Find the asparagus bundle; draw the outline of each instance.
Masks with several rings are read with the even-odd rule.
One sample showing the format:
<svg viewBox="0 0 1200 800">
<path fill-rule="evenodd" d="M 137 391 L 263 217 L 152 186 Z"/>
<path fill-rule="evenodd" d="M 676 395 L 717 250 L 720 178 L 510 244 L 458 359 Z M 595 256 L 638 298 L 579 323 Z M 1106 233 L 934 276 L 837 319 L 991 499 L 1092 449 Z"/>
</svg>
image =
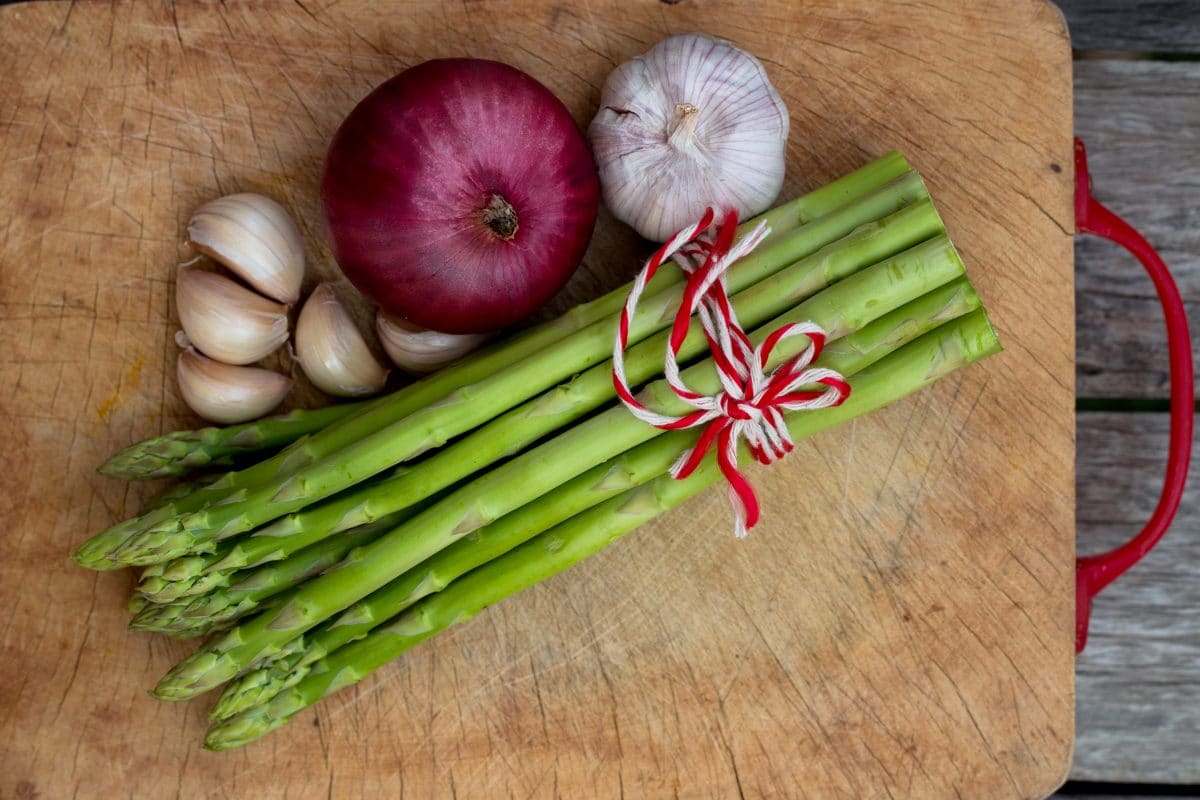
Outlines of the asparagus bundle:
<svg viewBox="0 0 1200 800">
<path fill-rule="evenodd" d="M 207 745 L 221 750 L 256 738 L 339 686 L 351 682 L 451 623 L 564 568 L 711 483 L 717 473 L 710 463 L 683 482 L 665 476 L 669 465 L 698 439 L 694 431 L 664 433 L 633 418 L 615 399 L 607 357 L 628 286 L 457 363 L 388 397 L 331 410 L 301 412 L 233 427 L 172 434 L 129 447 L 103 467 L 107 473 L 140 478 L 173 474 L 283 447 L 257 464 L 169 494 L 140 516 L 98 533 L 75 553 L 80 564 L 99 569 L 146 565 L 131 607 L 134 628 L 189 637 L 224 630 L 168 673 L 153 692 L 163 699 L 186 699 L 234 678 L 216 707 Z M 921 179 L 894 153 L 844 178 L 763 215 L 773 232 L 752 254 L 738 261 L 726 276 L 734 307 L 757 343 L 782 324 L 811 320 L 826 329 L 830 342 L 818 364 L 854 376 L 852 400 L 840 408 L 794 414 L 788 424 L 797 439 L 884 404 L 997 347 L 979 305 Z M 625 368 L 643 403 L 667 414 L 686 410 L 660 376 L 668 328 L 683 294 L 682 273 L 669 267 L 650 282 L 631 325 Z M 704 394 L 721 389 L 703 333 L 692 331 L 679 352 L 685 382 Z M 807 346 L 804 339 L 781 341 L 768 366 L 779 364 Z"/>
<path fill-rule="evenodd" d="M 77 562 L 99 570 L 164 561 L 161 544 L 180 532 L 211 538 L 235 535 L 296 510 L 434 447 L 606 358 L 617 314 L 626 294 L 624 288 L 574 309 L 559 319 L 472 356 L 454 366 L 381 399 L 250 468 L 228 474 L 210 486 L 114 526 L 92 538 L 76 552 Z M 893 154 L 771 212 L 772 234 L 752 255 L 737 264 L 727 277 L 731 291 L 736 293 L 855 230 L 927 194 L 900 155 Z M 664 269 L 647 288 L 642 312 L 633 321 L 629 337 L 632 344 L 666 327 L 682 295 L 680 271 Z"/>
<path fill-rule="evenodd" d="M 468 620 L 484 608 L 567 569 L 631 531 L 694 496 L 721 478 L 714 461 L 709 460 L 682 482 L 663 475 L 642 486 L 621 493 L 577 515 L 478 568 L 421 601 L 359 641 L 341 647 L 313 664 L 298 681 L 266 702 L 250 706 L 211 726 L 204 745 L 218 751 L 245 745 L 287 722 L 292 716 L 330 694 L 355 683 L 423 641 L 453 625 Z M 981 310 L 937 328 L 856 375 L 852 396 L 842 406 L 788 416 L 789 431 L 796 440 L 892 403 L 961 367 L 999 351 L 999 341 Z"/>
<path fill-rule="evenodd" d="M 361 636 L 422 598 L 439 591 L 464 574 L 501 555 L 535 535 L 607 499 L 665 473 L 680 454 L 692 446 L 699 434 L 693 431 L 677 431 L 664 434 L 594 468 L 544 495 L 534 504 L 526 505 L 460 540 L 394 580 L 316 630 L 293 641 L 286 654 L 229 683 L 212 713 L 219 720 L 264 701 L 298 682 L 307 673 L 308 665 Z M 887 314 L 853 334 L 830 345 L 821 360 L 822 365 L 850 377 L 910 341 L 945 322 L 978 309 L 980 300 L 966 278 L 959 278 Z"/>
<path fill-rule="evenodd" d="M 579 424 L 547 442 L 491 470 L 366 547 L 354 551 L 333 571 L 307 582 L 285 606 L 258 615 L 202 648 L 167 674 L 153 692 L 162 699 L 186 699 L 214 688 L 297 636 L 468 533 L 478 529 L 600 463 L 662 433 L 633 417 L 620 405 Z M 763 327 L 750 337 L 760 343 L 770 332 L 786 324 L 811 320 L 825 329 L 830 339 L 837 339 L 962 274 L 963 264 L 947 239 L 940 236 L 902 254 L 851 275 Z M 687 411 L 665 380 L 653 383 L 640 393 L 643 404 L 672 413 Z M 710 358 L 683 371 L 684 382 L 700 393 L 715 393 L 721 387 Z M 776 365 L 800 353 L 808 343 L 788 338 L 778 344 L 772 358 Z"/>
</svg>

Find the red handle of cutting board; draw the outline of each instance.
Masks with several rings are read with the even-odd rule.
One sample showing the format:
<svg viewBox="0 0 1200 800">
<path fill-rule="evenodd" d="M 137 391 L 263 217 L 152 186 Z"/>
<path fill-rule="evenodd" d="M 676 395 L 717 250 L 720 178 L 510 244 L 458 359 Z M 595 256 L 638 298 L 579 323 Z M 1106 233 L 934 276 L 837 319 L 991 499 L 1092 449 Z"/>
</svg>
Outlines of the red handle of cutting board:
<svg viewBox="0 0 1200 800">
<path fill-rule="evenodd" d="M 1076 185 L 1075 202 L 1077 231 L 1094 234 L 1119 243 L 1138 259 L 1153 281 L 1163 309 L 1167 331 L 1170 372 L 1170 437 L 1165 480 L 1157 505 L 1150 519 L 1138 534 L 1117 548 L 1100 554 L 1078 557 L 1076 563 L 1076 649 L 1080 653 L 1086 645 L 1091 606 L 1095 596 L 1148 553 L 1162 537 L 1177 512 L 1182 497 L 1192 449 L 1194 403 L 1193 361 L 1185 307 L 1169 269 L 1151 245 L 1134 228 L 1101 204 L 1092 196 L 1084 143 L 1076 137 L 1074 145 Z"/>
</svg>

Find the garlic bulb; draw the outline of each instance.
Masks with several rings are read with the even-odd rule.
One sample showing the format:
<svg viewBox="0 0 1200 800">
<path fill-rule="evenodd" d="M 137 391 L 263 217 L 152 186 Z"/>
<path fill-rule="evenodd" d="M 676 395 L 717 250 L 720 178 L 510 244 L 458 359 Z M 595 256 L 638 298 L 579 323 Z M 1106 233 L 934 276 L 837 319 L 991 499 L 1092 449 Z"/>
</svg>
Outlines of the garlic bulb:
<svg viewBox="0 0 1200 800">
<path fill-rule="evenodd" d="M 287 304 L 293 304 L 298 300 L 305 267 L 303 239 L 293 219 L 281 205 L 267 197 L 250 192 L 222 197 L 204 204 L 193 215 L 188 226 L 188 244 L 194 249 L 217 260 L 262 293 Z"/>
<path fill-rule="evenodd" d="M 394 364 L 412 374 L 419 375 L 433 371 L 473 351 L 489 338 L 487 334 L 451 334 L 425 329 L 380 311 L 376 319 L 376 329 L 382 346 Z"/>
<path fill-rule="evenodd" d="M 245 422 L 263 416 L 279 405 L 290 390 L 292 383 L 290 378 L 266 369 L 229 365 L 210 359 L 189 346 L 180 354 L 177 364 L 177 377 L 182 397 L 190 408 L 206 420 L 222 424 Z"/>
<path fill-rule="evenodd" d="M 221 275 L 187 267 L 179 267 L 176 281 L 176 304 L 182 327 L 192 344 L 207 356 L 231 365 L 244 365 L 259 360 L 274 351 L 288 339 L 287 307 L 262 296 Z"/>
<path fill-rule="evenodd" d="M 320 284 L 305 302 L 296 325 L 295 338 L 296 357 L 305 373 L 316 386 L 327 393 L 340 396 L 360 396 L 376 393 L 384 387 L 389 370 L 379 364 L 371 353 L 349 314 L 329 284 Z"/>
<path fill-rule="evenodd" d="M 679 229 L 697 221 L 709 205 L 718 211 L 734 209 L 745 219 L 770 207 L 783 183 L 789 116 L 785 106 L 757 58 L 727 42 L 696 33 L 669 37 L 644 54 L 614 69 L 604 83 L 600 108 L 588 131 L 599 171 L 604 201 L 612 214 L 652 241 L 664 241 Z"/>
</svg>

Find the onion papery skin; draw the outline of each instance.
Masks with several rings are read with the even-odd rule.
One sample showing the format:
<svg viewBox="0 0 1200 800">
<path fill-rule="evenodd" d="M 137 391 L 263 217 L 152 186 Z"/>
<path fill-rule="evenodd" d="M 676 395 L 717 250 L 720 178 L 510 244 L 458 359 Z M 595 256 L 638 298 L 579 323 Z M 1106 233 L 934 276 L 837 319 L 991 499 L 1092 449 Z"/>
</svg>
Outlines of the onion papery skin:
<svg viewBox="0 0 1200 800">
<path fill-rule="evenodd" d="M 321 188 L 322 208 L 334 256 L 348 280 L 386 312 L 430 329 L 451 333 L 481 333 L 509 326 L 540 308 L 562 287 L 583 258 L 594 227 L 600 198 L 596 167 L 583 135 L 565 106 L 544 86 L 516 68 L 494 61 L 456 58 L 429 61 L 406 70 L 378 87 L 349 114 L 335 135 L 326 158 Z M 496 221 L 497 195 L 515 211 L 516 230 Z M 492 225 L 484 221 L 490 205 Z"/>
</svg>

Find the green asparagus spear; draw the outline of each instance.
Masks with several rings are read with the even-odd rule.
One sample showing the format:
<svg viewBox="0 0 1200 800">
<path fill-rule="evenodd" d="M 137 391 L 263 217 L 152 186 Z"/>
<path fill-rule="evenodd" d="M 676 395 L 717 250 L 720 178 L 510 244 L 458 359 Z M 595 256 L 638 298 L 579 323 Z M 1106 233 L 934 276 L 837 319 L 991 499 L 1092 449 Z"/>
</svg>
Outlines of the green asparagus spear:
<svg viewBox="0 0 1200 800">
<path fill-rule="evenodd" d="M 153 693 L 163 699 L 186 699 L 215 687 L 260 659 L 272 656 L 279 646 L 346 607 L 460 538 L 604 461 L 661 433 L 618 406 L 598 415 L 480 477 L 370 545 L 352 553 L 337 569 L 307 583 L 288 605 L 248 620 L 177 665 L 160 682 Z M 830 339 L 838 339 L 962 274 L 962 262 L 947 240 L 940 256 L 902 264 L 894 258 L 854 274 L 756 331 L 751 340 L 759 341 L 782 324 L 810 320 L 825 328 Z M 668 413 L 685 413 L 688 409 L 661 380 L 641 392 L 642 402 Z M 686 384 L 703 393 L 718 392 L 720 384 L 710 358 L 682 372 Z M 773 359 L 776 365 L 800 352 L 806 345 L 787 338 L 777 345 Z"/>
<path fill-rule="evenodd" d="M 211 528 L 224 535 L 252 528 L 264 508 L 277 517 L 364 478 L 370 471 L 347 473 L 342 467 L 347 463 L 378 469 L 380 452 L 395 454 L 383 463 L 396 463 L 426 448 L 438 446 L 456 430 L 466 430 L 605 357 L 613 324 L 624 299 L 624 288 L 569 312 L 557 321 L 484 351 L 380 401 L 315 435 L 294 444 L 281 454 L 239 473 L 230 473 L 207 489 L 114 526 L 92 538 L 77 551 L 76 560 L 82 565 L 103 570 L 138 561 L 137 554 L 156 550 L 157 535 L 174 531 Z M 736 264 L 728 279 L 734 293 L 794 261 L 927 193 L 915 173 L 904 174 L 880 188 L 880 179 L 897 171 L 904 161 L 896 155 L 863 176 L 857 173 L 787 205 L 788 213 L 775 218 L 780 227 L 793 218 L 800 226 L 769 238 L 754 254 Z M 667 268 L 651 283 L 640 313 L 631 326 L 631 344 L 666 326 L 680 295 L 679 270 Z M 868 186 L 873 190 L 839 209 L 831 204 Z M 126 548 L 126 557 L 113 557 L 133 538 L 140 542 Z M 459 419 L 459 425 L 448 429 L 446 418 Z M 562 328 L 569 328 L 570 336 L 557 335 Z"/>
<path fill-rule="evenodd" d="M 675 481 L 665 475 L 589 509 L 455 581 L 444 590 L 419 602 L 387 625 L 314 664 L 304 679 L 263 705 L 255 706 L 211 726 L 204 745 L 213 750 L 231 749 L 249 743 L 287 722 L 292 716 L 330 694 L 355 683 L 423 641 L 453 625 L 468 620 L 483 609 L 568 569 L 627 533 L 695 495 L 721 478 L 711 457 L 687 480 Z M 982 311 L 976 311 L 920 338 L 856 376 L 854 392 L 843 406 L 788 415 L 789 431 L 797 440 L 894 402 L 961 367 L 999 351 L 999 341 Z"/>
<path fill-rule="evenodd" d="M 170 603 L 180 599 L 205 593 L 221 586 L 228 586 L 235 570 L 217 571 L 213 569 L 233 548 L 233 543 L 227 543 L 216 548 L 214 552 L 186 556 L 148 566 L 143 570 L 135 591 L 152 603 Z"/>
<path fill-rule="evenodd" d="M 537 534 L 598 503 L 666 472 L 679 455 L 694 443 L 697 432 L 678 431 L 662 435 L 592 469 L 538 499 L 458 541 L 344 611 L 339 616 L 293 641 L 286 656 L 261 666 L 229 683 L 212 712 L 213 719 L 223 719 L 264 701 L 301 680 L 307 672 L 308 665 L 356 639 L 424 597 L 441 590 L 466 573 L 503 554 Z M 966 279 L 962 277 L 911 302 L 850 335 L 829 345 L 819 363 L 850 377 L 909 342 L 948 321 L 979 308 L 979 297 Z"/>
<path fill-rule="evenodd" d="M 219 619 L 200 620 L 192 626 L 181 622 L 169 630 L 156 631 L 173 638 L 184 639 L 200 638 L 226 631 L 239 621 L 244 614 L 257 613 L 276 608 L 289 602 L 298 590 L 300 586 L 291 587 L 249 605 L 243 613 L 237 608 L 225 612 Z"/>
<path fill-rule="evenodd" d="M 168 486 L 157 493 L 146 503 L 146 507 L 151 507 L 181 499 L 200 489 L 210 486 L 221 476 L 209 474 L 199 476 Z"/>
<path fill-rule="evenodd" d="M 410 512 L 400 512 L 317 543 L 294 554 L 287 559 L 241 573 L 232 584 L 197 597 L 189 597 L 180 602 L 166 604 L 152 603 L 141 609 L 129 624 L 131 630 L 171 633 L 206 633 L 214 627 L 245 616 L 255 610 L 263 600 L 295 586 L 335 565 L 354 549 L 370 543 L 411 516 Z"/>
<path fill-rule="evenodd" d="M 339 404 L 315 410 L 298 409 L 285 414 L 227 427 L 207 427 L 195 430 L 179 431 L 141 441 L 118 452 L 97 469 L 98 473 L 109 477 L 131 480 L 155 479 L 182 475 L 216 465 L 225 465 L 234 457 L 280 448 L 290 444 L 303 436 L 314 433 L 360 410 L 367 403 L 361 402 Z"/>
<path fill-rule="evenodd" d="M 133 517 L 110 527 L 101 534 L 93 537 L 81 547 L 72 557 L 78 562 L 83 549 L 88 547 L 88 554 L 85 558 L 95 562 L 94 569 L 114 570 L 123 565 L 114 563 L 103 558 L 102 550 L 107 547 L 112 549 L 136 533 L 140 517 Z M 158 492 L 143 505 L 143 509 L 159 509 L 181 503 L 187 504 L 188 500 L 223 479 L 223 475 L 210 475 L 198 475 L 191 480 L 183 481 L 167 487 Z"/>
<path fill-rule="evenodd" d="M 236 558 L 235 551 L 242 546 L 242 540 L 264 537 L 269 541 L 269 531 L 265 529 L 250 535 L 216 543 L 210 552 L 199 552 L 152 564 L 144 568 L 135 591 L 153 603 L 172 603 L 182 599 L 204 594 L 238 581 L 245 575 L 245 570 L 273 561 L 280 560 L 324 538 L 312 536 L 303 541 L 298 538 L 287 540 L 295 546 L 273 551 L 271 557 L 230 566 L 227 559 Z M 383 478 L 366 482 L 354 491 L 362 491 L 378 486 L 383 482 L 411 468 L 403 466 L 393 470 Z M 338 526 L 336 531 L 331 531 L 329 535 L 377 520 L 381 514 Z M 340 497 L 328 502 L 338 502 Z"/>
<path fill-rule="evenodd" d="M 333 532 L 393 512 L 471 474 L 565 426 L 614 397 L 610 367 L 606 362 L 483 425 L 461 440 L 438 451 L 411 470 L 403 470 L 392 479 L 347 491 L 332 500 L 289 514 L 251 536 L 242 538 L 212 570 L 228 570 L 282 557 Z M 949 247 L 936 212 L 929 200 L 921 200 L 858 230 L 734 296 L 732 302 L 744 325 L 757 326 L 842 278 L 890 256 L 896 264 L 946 256 Z M 659 374 L 669 333 L 665 331 L 644 340 L 628 351 L 625 366 L 628 379 L 635 386 Z M 210 531 L 182 531 L 156 536 L 156 549 L 144 558 L 158 558 L 196 552 L 213 546 Z M 709 344 L 698 326 L 689 333 L 680 350 L 680 360 L 685 363 L 707 350 Z M 913 246 L 927 239 L 925 247 Z"/>
</svg>

